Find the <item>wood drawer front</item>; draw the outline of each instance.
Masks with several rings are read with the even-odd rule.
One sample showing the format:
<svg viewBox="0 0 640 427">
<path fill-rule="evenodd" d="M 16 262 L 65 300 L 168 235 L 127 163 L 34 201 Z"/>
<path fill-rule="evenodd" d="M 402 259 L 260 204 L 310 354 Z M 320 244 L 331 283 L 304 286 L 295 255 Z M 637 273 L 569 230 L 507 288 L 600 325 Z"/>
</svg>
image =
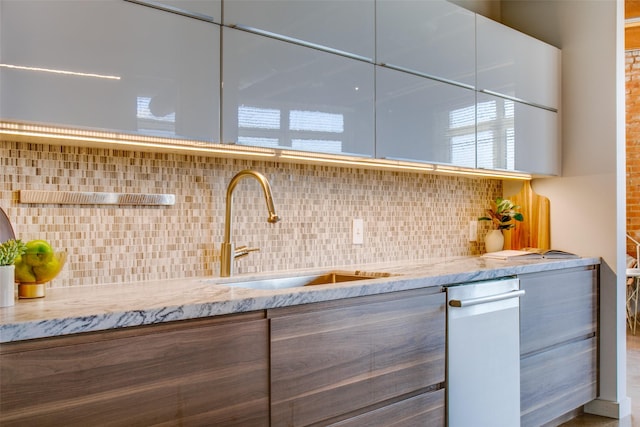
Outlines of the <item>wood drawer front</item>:
<svg viewBox="0 0 640 427">
<path fill-rule="evenodd" d="M 432 290 L 420 292 L 411 291 L 345 300 L 336 304 L 320 304 L 315 307 L 302 306 L 300 315 L 290 308 L 282 311 L 283 316 L 271 318 L 271 421 L 273 426 L 290 425 L 301 426 L 316 423 L 368 407 L 398 396 L 444 382 L 445 368 L 445 295 L 440 291 L 435 296 Z"/>
<path fill-rule="evenodd" d="M 437 391 L 422 394 L 381 408 L 362 415 L 329 425 L 333 427 L 413 427 L 417 426 L 426 427 L 445 427 L 445 391 L 442 389 Z"/>
<path fill-rule="evenodd" d="M 596 333 L 597 325 L 597 312 L 598 302 L 596 269 L 576 269 L 564 271 L 533 274 L 520 276 L 520 285 L 526 292 L 525 296 L 520 300 L 520 315 L 521 355 L 525 355 L 580 337 L 587 337 Z"/>
<path fill-rule="evenodd" d="M 598 390 L 597 385 L 597 352 L 596 337 L 564 345 L 545 352 L 539 353 L 521 360 L 521 426 L 540 426 L 596 398 Z"/>
<path fill-rule="evenodd" d="M 261 319 L 225 323 L 218 320 L 210 322 L 181 322 L 184 326 L 179 325 L 136 328 L 125 328 L 132 330 L 85 334 L 1 346 L 0 375 L 2 394 L 0 405 L 0 425 L 75 426 L 106 425 L 147 426 L 160 424 L 268 426 L 268 322 L 263 314 Z"/>
</svg>

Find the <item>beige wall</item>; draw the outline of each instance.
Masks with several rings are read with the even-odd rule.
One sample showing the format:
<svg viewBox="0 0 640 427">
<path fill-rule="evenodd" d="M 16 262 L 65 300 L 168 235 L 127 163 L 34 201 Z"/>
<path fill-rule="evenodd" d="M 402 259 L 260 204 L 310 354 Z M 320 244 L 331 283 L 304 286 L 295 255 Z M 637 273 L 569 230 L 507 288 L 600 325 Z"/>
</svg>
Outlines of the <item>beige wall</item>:
<svg viewBox="0 0 640 427">
<path fill-rule="evenodd" d="M 410 260 L 427 261 L 437 258 L 479 254 L 483 247 L 468 240 L 468 223 L 482 214 L 489 201 L 502 193 L 502 181 L 430 175 L 224 159 L 176 154 L 158 154 L 91 148 L 64 147 L 18 142 L 2 142 L 0 146 L 0 204 L 7 212 L 19 237 L 25 240 L 43 238 L 69 253 L 68 265 L 51 286 L 86 285 L 160 279 L 217 275 L 219 266 L 216 259 L 223 236 L 226 185 L 236 172 L 248 168 L 263 172 L 270 180 L 277 211 L 283 220 L 275 225 L 266 223 L 267 212 L 260 188 L 252 178 L 241 181 L 234 193 L 234 242 L 258 248 L 262 250 L 236 261 L 237 272 L 266 272 L 305 268 L 361 265 L 366 263 Z M 129 192 L 133 193 L 170 193 L 176 195 L 176 205 L 167 207 L 50 205 L 27 205 L 18 203 L 18 190 Z M 365 245 L 352 245 L 351 226 L 353 218 L 363 218 L 365 226 Z M 487 227 L 482 223 L 481 237 Z"/>
</svg>

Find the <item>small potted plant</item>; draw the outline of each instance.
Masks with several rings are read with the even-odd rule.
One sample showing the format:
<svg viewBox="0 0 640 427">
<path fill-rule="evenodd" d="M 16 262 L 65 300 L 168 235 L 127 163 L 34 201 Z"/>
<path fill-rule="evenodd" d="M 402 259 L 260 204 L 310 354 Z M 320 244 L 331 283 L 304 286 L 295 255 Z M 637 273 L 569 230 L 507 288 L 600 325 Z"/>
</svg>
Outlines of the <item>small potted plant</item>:
<svg viewBox="0 0 640 427">
<path fill-rule="evenodd" d="M 485 247 L 487 252 L 493 252 L 502 250 L 504 243 L 504 237 L 501 231 L 515 227 L 515 221 L 523 221 L 524 217 L 519 211 L 520 207 L 507 199 L 499 198 L 491 202 L 491 208 L 486 210 L 488 216 L 484 216 L 477 218 L 481 221 L 491 221 L 493 228 L 485 237 Z"/>
<path fill-rule="evenodd" d="M 0 244 L 0 307 L 4 307 L 14 305 L 15 299 L 15 268 L 14 264 L 17 258 L 21 256 L 25 252 L 26 248 L 25 244 L 20 240 L 12 239 Z"/>
</svg>

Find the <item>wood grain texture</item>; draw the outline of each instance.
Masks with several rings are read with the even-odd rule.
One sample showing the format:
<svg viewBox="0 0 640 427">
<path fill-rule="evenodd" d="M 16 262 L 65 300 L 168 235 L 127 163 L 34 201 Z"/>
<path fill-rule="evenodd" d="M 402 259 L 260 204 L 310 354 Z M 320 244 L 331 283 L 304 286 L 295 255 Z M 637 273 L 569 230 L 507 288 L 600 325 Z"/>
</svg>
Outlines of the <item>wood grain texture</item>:
<svg viewBox="0 0 640 427">
<path fill-rule="evenodd" d="M 598 389 L 598 340 L 597 336 L 598 306 L 598 273 L 596 268 L 575 268 L 562 271 L 520 275 L 520 286 L 526 293 L 521 299 L 520 313 L 521 345 L 521 426 L 540 426 L 554 420 L 596 398 Z"/>
<path fill-rule="evenodd" d="M 561 347 L 521 359 L 521 427 L 530 426 L 534 427 L 542 425 L 557 418 L 570 411 L 575 409 L 596 398 L 598 389 L 597 380 L 597 338 L 593 338 L 586 340 L 576 341 Z"/>
<path fill-rule="evenodd" d="M 445 368 L 445 294 L 431 289 L 395 293 L 268 311 L 271 323 L 271 421 L 274 426 L 296 425 L 301 426 L 314 424 L 372 406 L 389 399 L 444 382 Z"/>
<path fill-rule="evenodd" d="M 597 290 L 597 270 L 580 268 L 560 271 L 520 275 L 520 287 L 527 293 L 520 299 L 520 317 L 521 355 L 531 354 L 573 339 L 595 336 L 597 326 L 598 295 Z"/>
<path fill-rule="evenodd" d="M 523 187 L 519 193 L 509 198 L 514 204 L 521 206 L 520 211 L 525 219 L 521 222 L 516 222 L 514 229 L 503 231 L 505 238 L 504 249 L 518 249 L 529 247 L 544 249 L 550 249 L 550 202 L 547 197 L 541 196 L 534 192 L 529 181 L 523 181 Z"/>
<path fill-rule="evenodd" d="M 445 394 L 444 389 L 436 391 L 422 394 L 384 407 L 337 423 L 328 425 L 332 427 L 414 427 L 418 426 L 425 427 L 445 427 Z"/>
<path fill-rule="evenodd" d="M 0 384 L 2 392 L 0 403 L 0 422 L 1 426 L 86 426 L 93 425 L 110 426 L 195 425 L 268 426 L 268 320 L 261 314 L 222 316 L 205 320 L 135 328 L 0 345 Z"/>
</svg>

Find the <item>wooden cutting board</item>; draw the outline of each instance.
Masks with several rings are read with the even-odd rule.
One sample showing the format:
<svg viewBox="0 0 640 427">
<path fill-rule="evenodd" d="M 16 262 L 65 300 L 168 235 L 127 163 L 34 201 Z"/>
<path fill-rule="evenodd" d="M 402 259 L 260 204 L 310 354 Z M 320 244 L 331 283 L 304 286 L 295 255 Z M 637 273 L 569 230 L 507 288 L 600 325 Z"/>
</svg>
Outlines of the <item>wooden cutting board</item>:
<svg viewBox="0 0 640 427">
<path fill-rule="evenodd" d="M 523 222 L 516 222 L 516 226 L 513 229 L 504 231 L 505 240 L 504 249 L 521 249 L 526 247 L 530 247 L 544 249 L 550 249 L 550 202 L 548 198 L 537 194 L 532 190 L 530 181 L 525 181 L 521 190 L 517 195 L 508 198 L 515 204 L 521 206 L 520 210 L 524 218 Z"/>
</svg>

